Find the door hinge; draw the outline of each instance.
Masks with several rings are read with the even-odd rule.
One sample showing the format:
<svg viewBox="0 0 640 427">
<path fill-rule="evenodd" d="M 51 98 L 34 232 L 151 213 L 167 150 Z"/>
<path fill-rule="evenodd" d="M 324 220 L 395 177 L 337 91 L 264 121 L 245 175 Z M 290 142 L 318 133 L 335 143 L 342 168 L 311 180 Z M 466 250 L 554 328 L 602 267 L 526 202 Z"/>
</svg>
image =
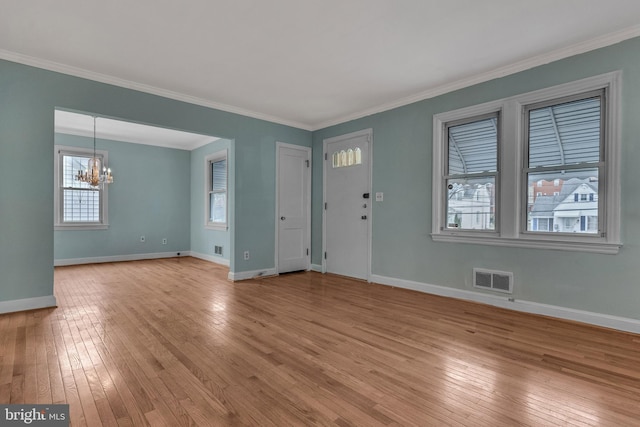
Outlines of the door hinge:
<svg viewBox="0 0 640 427">
<path fill-rule="evenodd" d="M 309 254 L 309 250 L 307 247 L 306 252 L 307 257 Z"/>
<path fill-rule="evenodd" d="M 325 201 L 324 205 L 324 209 L 327 210 L 327 204 Z"/>
<path fill-rule="evenodd" d="M 310 167 L 310 163 L 309 160 L 304 161 L 306 162 L 306 167 L 309 168 Z"/>
<path fill-rule="evenodd" d="M 324 258 L 326 261 L 327 257 L 327 253 L 325 250 L 324 254 Z"/>
<path fill-rule="evenodd" d="M 327 160 L 328 160 L 328 153 L 324 153 L 324 159 Z"/>
</svg>

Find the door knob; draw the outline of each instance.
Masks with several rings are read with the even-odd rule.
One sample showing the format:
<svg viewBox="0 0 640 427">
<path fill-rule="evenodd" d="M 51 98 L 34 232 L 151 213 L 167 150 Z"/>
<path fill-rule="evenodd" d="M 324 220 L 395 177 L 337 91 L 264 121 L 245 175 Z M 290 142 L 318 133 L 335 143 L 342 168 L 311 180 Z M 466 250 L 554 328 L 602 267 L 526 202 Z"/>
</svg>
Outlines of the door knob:
<svg viewBox="0 0 640 427">
<path fill-rule="evenodd" d="M 281 216 L 280 220 L 281 219 L 283 222 L 286 218 L 283 216 Z"/>
</svg>

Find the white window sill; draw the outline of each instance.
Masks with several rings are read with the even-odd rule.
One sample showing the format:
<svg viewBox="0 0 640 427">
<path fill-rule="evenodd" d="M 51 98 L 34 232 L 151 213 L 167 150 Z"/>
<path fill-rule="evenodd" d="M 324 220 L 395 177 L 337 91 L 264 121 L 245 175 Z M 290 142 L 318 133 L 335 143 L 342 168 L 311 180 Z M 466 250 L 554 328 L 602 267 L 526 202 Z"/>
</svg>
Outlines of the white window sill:
<svg viewBox="0 0 640 427">
<path fill-rule="evenodd" d="M 109 224 L 54 224 L 54 231 L 62 231 L 83 230 L 105 230 L 109 228 Z"/>
<path fill-rule="evenodd" d="M 204 225 L 206 229 L 223 231 L 227 231 L 228 229 L 227 224 L 222 224 L 208 223 Z"/>
<path fill-rule="evenodd" d="M 460 243 L 478 244 L 494 246 L 517 247 L 536 249 L 544 249 L 585 252 L 607 254 L 617 254 L 623 243 L 616 243 L 606 242 L 598 238 L 592 240 L 588 237 L 584 239 L 568 239 L 560 240 L 556 238 L 552 240 L 548 238 L 535 238 L 531 237 L 511 238 L 500 237 L 493 235 L 476 236 L 455 234 L 444 234 L 435 233 L 431 234 L 433 241 L 439 242 Z"/>
</svg>

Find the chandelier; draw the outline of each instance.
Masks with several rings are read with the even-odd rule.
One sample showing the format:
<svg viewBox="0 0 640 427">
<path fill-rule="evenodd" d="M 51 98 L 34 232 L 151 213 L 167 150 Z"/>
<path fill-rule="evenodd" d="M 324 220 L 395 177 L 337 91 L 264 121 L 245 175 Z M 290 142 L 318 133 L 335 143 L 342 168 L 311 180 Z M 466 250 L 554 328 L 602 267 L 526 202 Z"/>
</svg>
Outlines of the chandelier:
<svg viewBox="0 0 640 427">
<path fill-rule="evenodd" d="M 96 187 L 102 184 L 109 184 L 113 183 L 113 178 L 111 170 L 106 165 L 101 168 L 101 160 L 96 154 L 96 118 L 94 115 L 93 120 L 94 127 L 93 132 L 93 157 L 89 159 L 87 168 L 84 172 L 79 169 L 75 178 L 77 181 L 84 182 Z"/>
</svg>

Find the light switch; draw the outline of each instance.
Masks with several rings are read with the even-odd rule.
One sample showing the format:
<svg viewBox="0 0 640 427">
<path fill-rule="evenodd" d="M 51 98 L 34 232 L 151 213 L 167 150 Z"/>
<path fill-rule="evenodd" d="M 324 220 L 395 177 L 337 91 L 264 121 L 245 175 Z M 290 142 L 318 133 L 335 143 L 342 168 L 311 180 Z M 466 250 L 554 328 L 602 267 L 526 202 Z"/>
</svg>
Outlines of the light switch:
<svg viewBox="0 0 640 427">
<path fill-rule="evenodd" d="M 383 192 L 376 192 L 375 196 L 375 200 L 378 202 L 383 201 Z"/>
</svg>

